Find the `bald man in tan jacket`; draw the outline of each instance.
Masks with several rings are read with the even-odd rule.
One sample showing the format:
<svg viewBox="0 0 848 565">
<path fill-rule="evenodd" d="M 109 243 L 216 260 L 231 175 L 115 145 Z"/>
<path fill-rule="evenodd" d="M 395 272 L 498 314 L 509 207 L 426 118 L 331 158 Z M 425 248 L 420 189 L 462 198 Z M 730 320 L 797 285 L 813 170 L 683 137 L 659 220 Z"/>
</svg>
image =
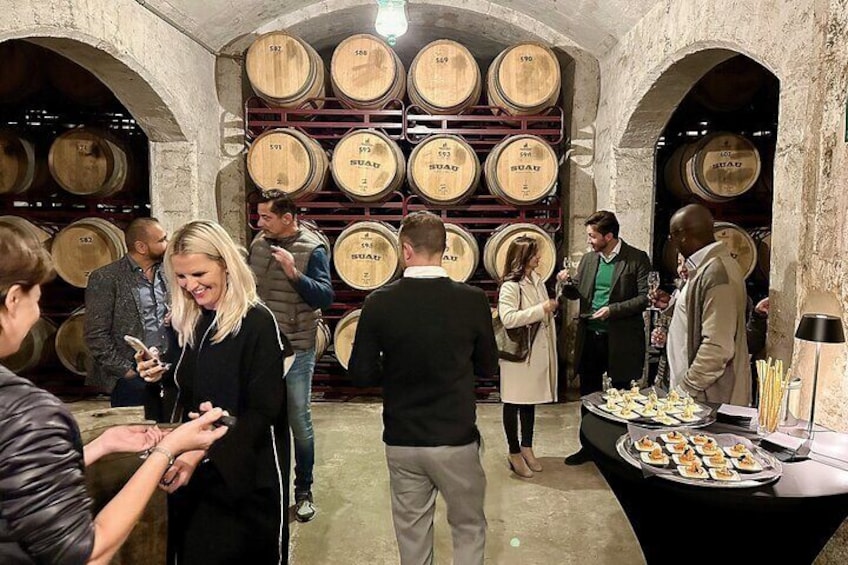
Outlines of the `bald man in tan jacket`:
<svg viewBox="0 0 848 565">
<path fill-rule="evenodd" d="M 689 279 L 675 304 L 667 341 L 671 388 L 681 388 L 697 399 L 709 402 L 749 405 L 751 401 L 751 375 L 746 337 L 746 294 L 743 273 L 725 245 L 715 240 L 712 214 L 703 206 L 689 205 L 676 212 L 670 221 L 670 238 L 686 259 L 689 270 Z M 662 307 L 665 297 L 657 295 L 654 303 Z"/>
</svg>

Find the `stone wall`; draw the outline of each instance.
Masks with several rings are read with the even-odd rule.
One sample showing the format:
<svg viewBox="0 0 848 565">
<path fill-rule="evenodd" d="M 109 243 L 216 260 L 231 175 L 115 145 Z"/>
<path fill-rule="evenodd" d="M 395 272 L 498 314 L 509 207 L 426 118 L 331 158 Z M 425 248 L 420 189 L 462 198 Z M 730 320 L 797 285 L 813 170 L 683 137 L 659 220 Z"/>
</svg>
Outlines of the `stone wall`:
<svg viewBox="0 0 848 565">
<path fill-rule="evenodd" d="M 0 21 L 0 41 L 16 38 L 29 40 L 56 51 L 86 67 L 110 87 L 139 123 L 150 139 L 151 189 L 152 210 L 170 230 L 193 218 L 217 218 L 214 188 L 220 165 L 219 132 L 219 112 L 214 79 L 214 56 L 132 0 L 18 0 L 4 3 L 3 17 Z"/>
<path fill-rule="evenodd" d="M 769 353 L 794 364 L 805 385 L 802 406 L 808 405 L 811 385 L 811 346 L 793 340 L 794 329 L 801 312 L 825 311 L 842 315 L 848 305 L 843 256 L 848 242 L 844 212 L 848 199 L 843 188 L 848 173 L 844 172 L 848 155 L 844 143 L 846 84 L 846 3 L 738 0 L 734 1 L 660 2 L 601 60 L 602 91 L 599 109 L 595 176 L 600 207 L 608 206 L 622 215 L 623 230 L 636 245 L 649 249 L 654 230 L 651 223 L 654 195 L 654 143 L 674 109 L 691 86 L 714 65 L 739 52 L 755 60 L 779 77 L 781 87 L 777 147 L 775 155 Z M 825 346 L 816 416 L 818 421 L 846 432 L 848 425 L 844 407 L 848 404 L 844 346 Z"/>
</svg>

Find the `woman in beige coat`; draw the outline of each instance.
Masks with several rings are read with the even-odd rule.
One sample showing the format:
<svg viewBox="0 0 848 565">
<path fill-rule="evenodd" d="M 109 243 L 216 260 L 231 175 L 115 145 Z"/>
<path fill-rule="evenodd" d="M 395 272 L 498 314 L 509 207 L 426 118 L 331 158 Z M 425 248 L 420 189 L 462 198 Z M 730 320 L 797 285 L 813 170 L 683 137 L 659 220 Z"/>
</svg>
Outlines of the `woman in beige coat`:
<svg viewBox="0 0 848 565">
<path fill-rule="evenodd" d="M 511 470 L 521 477 L 529 478 L 543 469 L 532 450 L 532 443 L 536 404 L 555 402 L 557 398 L 557 357 L 553 314 L 558 308 L 557 300 L 549 298 L 543 281 L 536 271 L 539 264 L 540 254 L 537 240 L 531 237 L 521 236 L 512 241 L 508 250 L 499 294 L 498 311 L 505 328 L 510 329 L 530 325 L 532 339 L 529 356 L 523 361 L 515 362 L 500 360 L 501 398 L 503 402 L 503 423 L 509 448 L 509 463 Z M 518 438 L 518 418 L 520 414 L 521 424 L 521 443 Z M 534 324 L 538 327 L 532 337 Z"/>
</svg>

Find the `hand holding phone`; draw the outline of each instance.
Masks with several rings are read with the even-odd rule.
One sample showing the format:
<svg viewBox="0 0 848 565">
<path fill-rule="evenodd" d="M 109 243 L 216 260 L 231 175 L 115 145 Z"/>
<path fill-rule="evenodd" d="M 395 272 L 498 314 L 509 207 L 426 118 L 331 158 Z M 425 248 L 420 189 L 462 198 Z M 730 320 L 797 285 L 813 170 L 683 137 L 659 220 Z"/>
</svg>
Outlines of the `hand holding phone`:
<svg viewBox="0 0 848 565">
<path fill-rule="evenodd" d="M 172 365 L 169 363 L 163 363 L 158 356 L 158 352 L 151 351 L 140 339 L 130 335 L 125 335 L 124 338 L 125 342 L 133 348 L 142 358 L 142 362 L 151 360 L 156 362 L 156 364 L 163 372 L 169 370 Z M 142 377 L 147 381 L 152 382 L 159 379 L 157 378 Z M 143 373 L 139 370 L 139 374 Z"/>
</svg>

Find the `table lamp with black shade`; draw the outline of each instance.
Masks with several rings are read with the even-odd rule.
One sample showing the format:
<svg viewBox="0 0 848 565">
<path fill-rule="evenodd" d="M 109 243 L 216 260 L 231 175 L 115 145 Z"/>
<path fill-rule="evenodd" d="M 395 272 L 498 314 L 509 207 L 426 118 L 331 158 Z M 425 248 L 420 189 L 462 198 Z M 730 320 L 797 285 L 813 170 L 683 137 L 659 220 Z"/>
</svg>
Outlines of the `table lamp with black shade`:
<svg viewBox="0 0 848 565">
<path fill-rule="evenodd" d="M 808 313 L 803 315 L 796 330 L 795 337 L 802 340 L 816 343 L 813 385 L 810 414 L 805 442 L 796 451 L 795 457 L 799 458 L 808 457 L 813 439 L 817 383 L 821 347 L 822 343 L 845 343 L 845 337 L 841 318 L 832 315 Z"/>
</svg>

